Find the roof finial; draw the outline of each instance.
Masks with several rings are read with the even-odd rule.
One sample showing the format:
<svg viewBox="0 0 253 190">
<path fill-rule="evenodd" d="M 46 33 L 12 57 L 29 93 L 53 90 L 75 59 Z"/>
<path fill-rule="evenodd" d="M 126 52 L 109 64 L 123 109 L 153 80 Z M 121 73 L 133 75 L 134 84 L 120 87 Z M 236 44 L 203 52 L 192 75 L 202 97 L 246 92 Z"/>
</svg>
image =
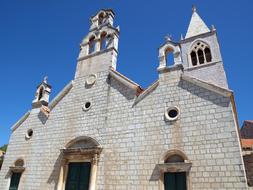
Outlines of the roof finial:
<svg viewBox="0 0 253 190">
<path fill-rule="evenodd" d="M 167 34 L 165 37 L 166 42 L 167 41 L 171 41 L 172 39 L 172 35 L 171 34 Z"/>
<path fill-rule="evenodd" d="M 211 25 L 211 30 L 213 31 L 217 30 L 216 29 L 214 25 Z"/>
<path fill-rule="evenodd" d="M 45 76 L 43 80 L 44 83 L 47 83 L 48 77 L 49 76 Z"/>
<path fill-rule="evenodd" d="M 184 40 L 183 34 L 181 34 L 180 39 L 180 40 Z"/>
<path fill-rule="evenodd" d="M 197 10 L 195 5 L 193 5 L 192 8 L 192 13 L 196 12 Z"/>
</svg>

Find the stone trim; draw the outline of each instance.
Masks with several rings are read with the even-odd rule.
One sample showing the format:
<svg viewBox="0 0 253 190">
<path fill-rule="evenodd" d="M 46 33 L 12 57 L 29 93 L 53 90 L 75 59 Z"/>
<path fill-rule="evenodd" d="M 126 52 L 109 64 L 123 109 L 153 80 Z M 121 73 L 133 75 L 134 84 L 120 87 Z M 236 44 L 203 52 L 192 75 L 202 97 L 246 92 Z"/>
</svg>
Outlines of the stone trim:
<svg viewBox="0 0 253 190">
<path fill-rule="evenodd" d="M 189 172 L 191 168 L 192 164 L 193 163 L 182 163 L 178 162 L 180 163 L 171 163 L 157 164 L 157 166 L 159 170 L 161 173 L 170 172 Z"/>
<path fill-rule="evenodd" d="M 210 36 L 217 33 L 216 30 L 211 30 L 211 31 L 204 33 L 200 34 L 187 38 L 186 38 L 182 40 L 180 40 L 180 44 L 189 42 L 194 40 L 198 38 L 202 38 Z"/>
<path fill-rule="evenodd" d="M 92 147 L 90 148 L 69 148 L 61 149 L 61 152 L 65 155 L 63 156 L 74 155 L 85 155 L 96 154 L 100 154 L 102 152 L 102 148 L 100 147 Z"/>
<path fill-rule="evenodd" d="M 156 81 L 150 86 L 145 90 L 139 94 L 139 96 L 135 99 L 134 104 L 135 105 L 143 99 L 149 94 L 157 88 L 159 84 L 159 80 Z"/>
<path fill-rule="evenodd" d="M 206 62 L 203 64 L 199 64 L 195 66 L 192 66 L 192 62 L 189 67 L 189 68 L 184 69 L 185 71 L 189 71 L 196 70 L 202 68 L 207 67 L 218 64 L 219 63 L 223 64 L 222 63 L 221 59 L 220 61 L 216 61 Z M 189 56 L 189 60 L 190 58 L 190 54 L 188 54 Z"/>
<path fill-rule="evenodd" d="M 49 106 L 48 106 L 51 111 L 61 100 L 71 89 L 73 86 L 74 82 L 73 80 L 69 82 L 63 89 L 59 94 L 58 92 L 58 95 L 50 102 Z"/>
<path fill-rule="evenodd" d="M 18 173 L 21 173 L 25 171 L 25 167 L 21 166 L 11 166 L 9 167 L 10 171 Z"/>
<path fill-rule="evenodd" d="M 244 175 L 244 177 L 243 175 L 245 181 L 247 182 L 247 178 L 246 169 L 244 161 L 243 156 L 242 146 L 240 138 L 240 130 L 238 117 L 237 112 L 235 101 L 234 95 L 232 92 L 232 96 L 231 94 L 230 99 L 233 113 L 233 117 L 235 129 L 236 130 L 237 140 L 240 147 L 240 152 L 241 160 L 242 168 Z"/>
<path fill-rule="evenodd" d="M 117 53 L 118 53 L 117 49 L 114 47 L 110 47 L 112 48 L 105 49 L 100 51 L 96 51 L 90 54 L 84 56 L 77 59 L 77 61 L 81 61 L 95 56 L 108 52 L 112 50 L 113 50 Z"/>
<path fill-rule="evenodd" d="M 172 71 L 180 70 L 183 71 L 184 69 L 182 64 L 175 64 L 171 66 L 159 67 L 157 69 L 158 73 L 160 74 Z"/>
<path fill-rule="evenodd" d="M 231 96 L 233 93 L 234 92 L 228 89 L 223 88 L 219 86 L 209 83 L 205 81 L 203 81 L 199 79 L 185 75 L 186 74 L 181 74 L 181 79 L 189 82 L 196 85 L 211 91 L 216 93 L 225 97 L 231 97 Z"/>
<path fill-rule="evenodd" d="M 136 94 L 140 93 L 140 92 L 144 90 L 140 87 L 141 86 L 131 80 L 120 73 L 112 69 L 109 70 L 109 75 L 113 77 L 113 78 L 117 80 L 126 86 L 134 90 L 136 90 L 137 93 Z"/>
<path fill-rule="evenodd" d="M 11 128 L 12 132 L 13 132 L 27 119 L 30 114 L 30 111 L 28 111 L 25 115 L 18 120 Z"/>
</svg>

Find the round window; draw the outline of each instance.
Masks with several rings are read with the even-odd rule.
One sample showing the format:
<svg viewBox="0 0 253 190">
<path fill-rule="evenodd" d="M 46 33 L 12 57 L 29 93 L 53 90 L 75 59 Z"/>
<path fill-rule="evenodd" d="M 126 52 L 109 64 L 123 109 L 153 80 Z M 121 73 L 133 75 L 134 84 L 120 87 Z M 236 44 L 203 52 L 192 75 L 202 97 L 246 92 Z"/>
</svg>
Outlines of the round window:
<svg viewBox="0 0 253 190">
<path fill-rule="evenodd" d="M 33 135 L 33 130 L 31 129 L 29 129 L 26 134 L 26 139 L 30 139 Z"/>
<path fill-rule="evenodd" d="M 97 79 L 97 78 L 96 74 L 90 74 L 86 80 L 86 85 L 90 86 L 94 84 L 95 84 L 95 83 Z"/>
<path fill-rule="evenodd" d="M 91 107 L 91 102 L 88 101 L 88 103 L 87 101 L 83 107 L 83 111 L 88 111 Z"/>
<path fill-rule="evenodd" d="M 179 111 L 178 107 L 174 106 L 175 107 L 171 107 L 165 110 L 165 119 L 169 121 L 173 121 L 177 119 L 179 116 Z"/>
</svg>

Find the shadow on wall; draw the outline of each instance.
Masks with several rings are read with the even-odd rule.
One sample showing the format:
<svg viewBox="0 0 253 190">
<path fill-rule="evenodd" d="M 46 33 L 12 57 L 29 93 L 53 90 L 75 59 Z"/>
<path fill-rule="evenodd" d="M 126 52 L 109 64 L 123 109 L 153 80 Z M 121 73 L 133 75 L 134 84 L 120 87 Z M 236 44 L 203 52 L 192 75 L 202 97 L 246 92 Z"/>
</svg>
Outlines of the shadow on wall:
<svg viewBox="0 0 253 190">
<path fill-rule="evenodd" d="M 149 181 L 158 181 L 160 178 L 161 173 L 158 166 L 156 164 L 155 168 L 154 168 L 150 178 Z"/>
<path fill-rule="evenodd" d="M 207 101 L 211 102 L 216 105 L 224 107 L 228 107 L 230 103 L 230 97 L 225 97 L 216 93 L 201 87 L 199 87 L 189 82 L 182 80 L 179 81 L 178 86 L 185 90 L 186 90 L 192 94 L 193 94 Z"/>
<path fill-rule="evenodd" d="M 133 90 L 128 87 L 124 85 L 123 85 L 119 82 L 113 78 L 109 76 L 107 79 L 107 82 L 109 86 L 115 89 L 123 95 L 127 100 L 131 100 L 134 99 L 134 98 L 136 94 L 136 90 Z M 110 90 L 110 88 L 108 88 L 108 91 L 111 91 Z M 110 92 L 107 92 L 109 93 L 110 93 Z"/>
<path fill-rule="evenodd" d="M 48 184 L 50 184 L 54 183 L 55 185 L 54 190 L 57 190 L 58 183 L 60 171 L 62 163 L 63 153 L 61 152 L 58 157 L 54 164 L 54 166 L 49 178 L 47 181 Z"/>
</svg>

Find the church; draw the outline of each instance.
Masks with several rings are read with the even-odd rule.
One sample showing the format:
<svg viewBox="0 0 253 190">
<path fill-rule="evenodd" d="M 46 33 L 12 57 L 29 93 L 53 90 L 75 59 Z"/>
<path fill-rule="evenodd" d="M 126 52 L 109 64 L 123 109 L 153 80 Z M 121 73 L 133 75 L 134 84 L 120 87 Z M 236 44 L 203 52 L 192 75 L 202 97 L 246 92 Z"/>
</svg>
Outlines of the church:
<svg viewBox="0 0 253 190">
<path fill-rule="evenodd" d="M 89 31 L 80 44 L 80 51 L 77 61 L 75 76 L 58 94 L 55 98 L 49 101 L 51 87 L 46 77 L 38 86 L 30 110 L 12 126 L 8 149 L 0 173 L 0 190 L 152 190 L 244 190 L 248 188 L 241 148 L 238 121 L 233 91 L 229 89 L 217 37 L 217 32 L 214 26 L 208 27 L 193 6 L 192 15 L 186 35 L 177 42 L 168 37 L 159 47 L 157 69 L 157 80 L 145 89 L 116 70 L 117 65 L 118 45 L 120 32 L 118 27 L 114 26 L 115 13 L 110 9 L 103 9 L 90 18 L 90 26 Z M 168 56 L 173 56 L 173 63 L 169 62 Z"/>
</svg>

